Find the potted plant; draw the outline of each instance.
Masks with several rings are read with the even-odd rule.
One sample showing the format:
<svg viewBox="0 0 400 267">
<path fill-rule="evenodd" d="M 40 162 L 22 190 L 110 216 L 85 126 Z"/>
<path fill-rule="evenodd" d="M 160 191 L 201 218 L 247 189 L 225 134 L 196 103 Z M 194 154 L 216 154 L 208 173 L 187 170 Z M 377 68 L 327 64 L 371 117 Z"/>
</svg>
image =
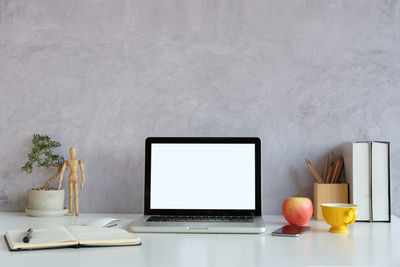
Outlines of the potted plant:
<svg viewBox="0 0 400 267">
<path fill-rule="evenodd" d="M 51 149 L 61 146 L 59 142 L 51 140 L 51 138 L 44 135 L 34 134 L 32 140 L 33 146 L 32 150 L 28 155 L 28 160 L 21 169 L 25 173 L 30 174 L 32 171 L 34 166 L 39 167 L 43 167 L 47 169 L 53 168 L 57 170 L 45 183 L 42 187 L 28 190 L 28 206 L 25 211 L 30 216 L 48 217 L 53 216 L 63 216 L 68 211 L 64 207 L 64 202 L 65 192 L 63 189 L 59 190 L 55 187 L 50 187 L 50 185 L 59 175 L 64 159 L 63 157 L 54 153 Z"/>
</svg>

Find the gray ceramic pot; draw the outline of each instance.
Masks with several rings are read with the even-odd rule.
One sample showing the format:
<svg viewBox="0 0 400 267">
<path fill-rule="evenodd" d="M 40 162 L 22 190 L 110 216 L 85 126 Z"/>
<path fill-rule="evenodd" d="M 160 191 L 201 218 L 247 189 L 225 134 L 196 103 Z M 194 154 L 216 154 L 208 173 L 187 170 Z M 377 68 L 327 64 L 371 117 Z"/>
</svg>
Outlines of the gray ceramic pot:
<svg viewBox="0 0 400 267">
<path fill-rule="evenodd" d="M 40 217 L 44 217 L 61 216 L 65 215 L 67 211 L 64 207 L 65 190 L 38 190 L 32 189 L 28 191 L 28 206 L 25 211 L 27 215 L 31 216 Z"/>
</svg>

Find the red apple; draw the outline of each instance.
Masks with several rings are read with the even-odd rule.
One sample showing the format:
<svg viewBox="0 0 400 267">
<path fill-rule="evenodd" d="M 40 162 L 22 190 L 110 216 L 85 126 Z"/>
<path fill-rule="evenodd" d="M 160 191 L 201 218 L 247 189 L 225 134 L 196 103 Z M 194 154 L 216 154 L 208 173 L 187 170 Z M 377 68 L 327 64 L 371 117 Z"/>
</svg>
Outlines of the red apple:
<svg viewBox="0 0 400 267">
<path fill-rule="evenodd" d="M 310 219 L 312 217 L 313 211 L 313 207 L 312 203 L 310 199 L 305 197 L 290 197 L 285 199 L 282 206 L 282 212 L 285 218 L 290 224 L 297 225 L 303 225 L 307 223 Z"/>
</svg>

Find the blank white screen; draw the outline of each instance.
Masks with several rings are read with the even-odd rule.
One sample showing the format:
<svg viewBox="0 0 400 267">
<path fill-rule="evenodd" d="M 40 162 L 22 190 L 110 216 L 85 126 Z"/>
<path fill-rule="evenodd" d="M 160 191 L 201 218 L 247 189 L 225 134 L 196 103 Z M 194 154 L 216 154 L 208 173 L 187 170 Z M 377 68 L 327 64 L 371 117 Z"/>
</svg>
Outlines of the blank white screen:
<svg viewBox="0 0 400 267">
<path fill-rule="evenodd" d="M 255 144 L 152 144 L 151 151 L 151 186 L 150 209 L 232 209 L 255 210 Z"/>
</svg>

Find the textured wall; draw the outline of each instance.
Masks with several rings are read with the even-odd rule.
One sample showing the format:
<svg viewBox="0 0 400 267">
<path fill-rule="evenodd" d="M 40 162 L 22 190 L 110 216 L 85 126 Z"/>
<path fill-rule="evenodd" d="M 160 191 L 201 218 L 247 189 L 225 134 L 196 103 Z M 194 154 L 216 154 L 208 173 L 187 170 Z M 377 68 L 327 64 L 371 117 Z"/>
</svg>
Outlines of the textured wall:
<svg viewBox="0 0 400 267">
<path fill-rule="evenodd" d="M 58 1 L 48 0 L 38 1 L 0 0 L 0 211 L 23 210 L 26 204 L 25 190 L 40 185 L 51 172 L 37 170 L 31 175 L 24 175 L 20 170 L 31 147 L 30 140 L 33 133 L 47 134 L 64 144 L 59 152 L 67 156 L 69 146 L 76 145 L 78 157 L 86 164 L 87 182 L 80 194 L 81 210 L 95 212 L 141 212 L 143 204 L 144 138 L 148 136 L 260 136 L 263 141 L 263 212 L 267 214 L 279 213 L 283 198 L 299 193 L 311 197 L 313 180 L 305 166 L 304 157 L 310 158 L 321 170 L 326 152 L 333 150 L 338 152 L 343 141 L 376 139 L 392 141 L 392 212 L 400 216 L 400 167 L 397 163 L 400 159 L 400 5 L 399 1 L 329 0 L 191 1 L 154 0 L 138 1 Z"/>
</svg>

